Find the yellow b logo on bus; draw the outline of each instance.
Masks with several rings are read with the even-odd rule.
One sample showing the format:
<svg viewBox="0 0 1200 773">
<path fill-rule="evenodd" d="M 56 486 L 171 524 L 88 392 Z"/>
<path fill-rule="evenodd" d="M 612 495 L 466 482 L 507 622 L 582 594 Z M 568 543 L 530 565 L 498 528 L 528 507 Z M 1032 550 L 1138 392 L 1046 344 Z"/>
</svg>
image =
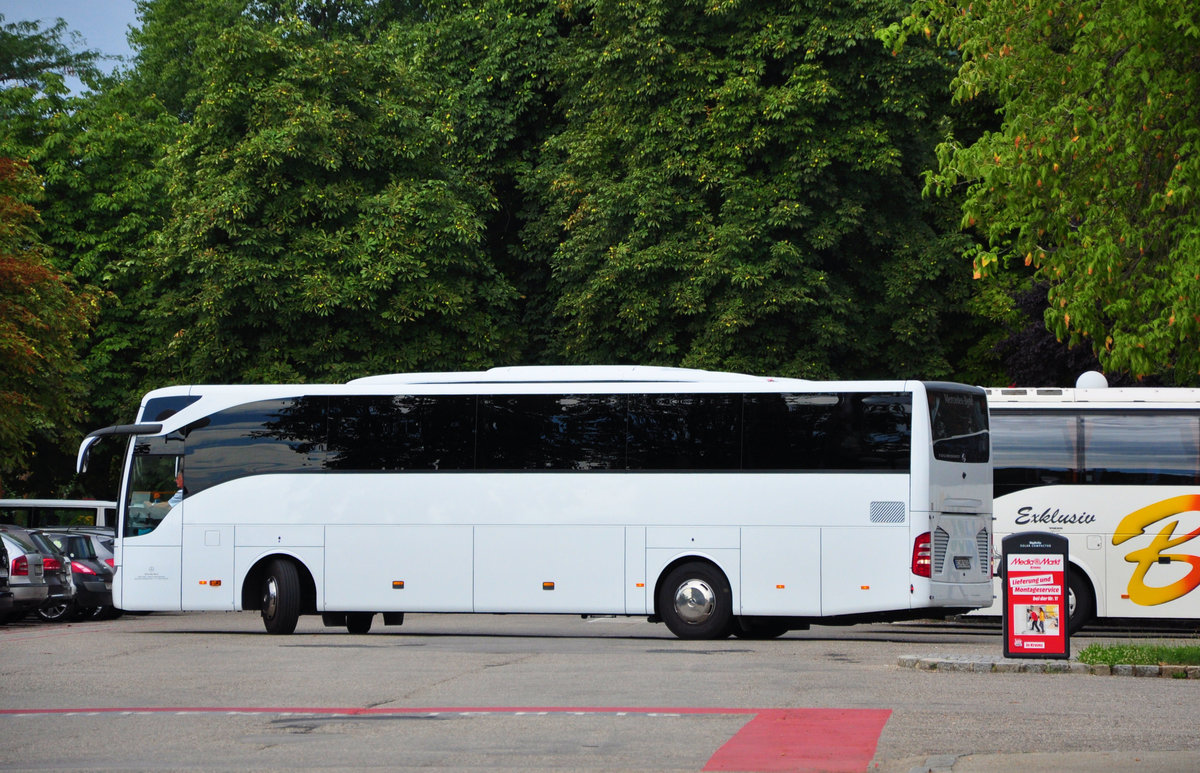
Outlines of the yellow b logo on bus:
<svg viewBox="0 0 1200 773">
<path fill-rule="evenodd" d="M 1145 606 L 1152 606 L 1178 599 L 1200 585 L 1200 556 L 1188 554 L 1167 554 L 1162 551 L 1178 546 L 1200 535 L 1200 528 L 1176 538 L 1173 534 L 1180 521 L 1174 520 L 1165 524 L 1148 546 L 1134 551 L 1125 556 L 1126 561 L 1137 565 L 1128 585 L 1129 597 L 1133 603 Z M 1166 518 L 1190 511 L 1200 511 L 1200 495 L 1186 495 L 1163 500 L 1129 514 L 1122 519 L 1112 539 L 1114 546 L 1144 533 L 1147 527 Z M 1147 586 L 1145 580 L 1149 569 L 1154 565 L 1175 561 L 1186 562 L 1193 567 L 1182 579 L 1165 586 Z"/>
</svg>

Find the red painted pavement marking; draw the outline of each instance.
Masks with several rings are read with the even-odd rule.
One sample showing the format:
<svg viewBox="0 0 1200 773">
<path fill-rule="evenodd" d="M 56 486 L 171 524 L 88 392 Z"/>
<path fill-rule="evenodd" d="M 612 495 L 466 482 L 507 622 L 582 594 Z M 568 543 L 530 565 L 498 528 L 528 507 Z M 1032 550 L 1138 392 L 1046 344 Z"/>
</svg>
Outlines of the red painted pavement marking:
<svg viewBox="0 0 1200 773">
<path fill-rule="evenodd" d="M 704 771 L 825 771 L 829 773 L 864 773 L 874 755 L 879 737 L 891 714 L 891 710 L 847 709 L 778 709 L 761 711 L 711 757 Z"/>
<path fill-rule="evenodd" d="M 809 709 L 582 707 L 434 707 L 412 708 L 302 707 L 99 707 L 86 708 L 0 709 L 0 715 L 93 714 L 193 714 L 206 713 L 239 714 L 394 715 L 431 714 L 541 714 L 728 715 L 745 714 L 754 716 L 708 760 L 704 771 L 778 771 L 840 773 L 864 773 L 874 755 L 880 734 L 892 711 L 885 709 Z"/>
</svg>

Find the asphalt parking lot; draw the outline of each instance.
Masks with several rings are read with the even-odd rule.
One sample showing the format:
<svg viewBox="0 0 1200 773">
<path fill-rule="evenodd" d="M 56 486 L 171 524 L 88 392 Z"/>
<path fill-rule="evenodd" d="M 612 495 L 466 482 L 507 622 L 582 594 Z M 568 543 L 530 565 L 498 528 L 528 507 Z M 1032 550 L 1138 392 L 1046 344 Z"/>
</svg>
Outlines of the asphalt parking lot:
<svg viewBox="0 0 1200 773">
<path fill-rule="evenodd" d="M 644 619 L 509 615 L 411 615 L 403 627 L 376 628 L 358 637 L 305 617 L 292 637 L 268 637 L 253 613 L 127 616 L 113 621 L 50 625 L 31 621 L 0 627 L 0 770 L 247 770 L 319 769 L 700 770 L 1006 771 L 1027 769 L 1176 771 L 1200 768 L 1200 737 L 1191 721 L 1200 705 L 1200 680 L 915 667 L 904 659 L 985 661 L 998 659 L 1002 646 L 997 625 L 924 623 L 820 627 L 768 641 L 683 642 Z M 1158 640 L 1195 642 L 1193 631 L 1097 629 L 1073 639 L 1073 650 L 1092 641 Z"/>
</svg>

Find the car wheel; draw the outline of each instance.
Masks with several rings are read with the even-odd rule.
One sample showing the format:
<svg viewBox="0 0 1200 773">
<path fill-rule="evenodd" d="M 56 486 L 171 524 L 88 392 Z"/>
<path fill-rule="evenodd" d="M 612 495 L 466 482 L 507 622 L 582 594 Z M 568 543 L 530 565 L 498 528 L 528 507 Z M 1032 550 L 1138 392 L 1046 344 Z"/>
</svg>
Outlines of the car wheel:
<svg viewBox="0 0 1200 773">
<path fill-rule="evenodd" d="M 73 601 L 52 600 L 46 602 L 36 610 L 38 617 L 47 622 L 58 622 L 69 619 L 73 614 L 75 605 Z"/>
<path fill-rule="evenodd" d="M 728 581 L 720 570 L 708 563 L 692 562 L 678 567 L 670 573 L 660 587 L 658 603 L 659 615 L 672 633 L 682 639 L 718 639 L 728 637 L 733 630 L 732 596 Z"/>
<path fill-rule="evenodd" d="M 102 606 L 90 610 L 90 617 L 95 620 L 108 620 L 120 618 L 124 613 L 124 611 L 111 606 Z"/>
<path fill-rule="evenodd" d="M 285 635 L 293 633 L 298 622 L 300 606 L 300 583 L 295 565 L 289 561 L 277 558 L 270 565 L 263 581 L 261 613 L 265 628 L 269 634 Z"/>
<path fill-rule="evenodd" d="M 72 619 L 78 621 L 90 619 L 94 619 L 97 615 L 100 609 L 99 607 L 83 608 L 77 606 L 72 615 Z"/>
</svg>

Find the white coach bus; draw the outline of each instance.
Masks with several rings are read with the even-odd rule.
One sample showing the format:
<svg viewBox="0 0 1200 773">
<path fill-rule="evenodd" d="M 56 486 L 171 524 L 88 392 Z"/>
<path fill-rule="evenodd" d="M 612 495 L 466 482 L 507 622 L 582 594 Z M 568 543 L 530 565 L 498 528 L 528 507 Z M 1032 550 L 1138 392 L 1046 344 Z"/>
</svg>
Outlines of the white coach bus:
<svg viewBox="0 0 1200 773">
<path fill-rule="evenodd" d="M 682 638 L 768 637 L 811 624 L 941 617 L 990 604 L 991 467 L 985 392 L 977 387 L 931 382 L 814 382 L 670 368 L 626 366 L 500 367 L 484 372 L 377 376 L 336 385 L 182 386 L 155 390 L 145 397 L 136 423 L 93 431 L 79 448 L 82 468 L 92 442 L 107 435 L 130 436 L 120 506 L 113 603 L 126 610 L 259 610 L 269 633 L 291 634 L 301 614 L 321 614 L 325 623 L 365 634 L 377 612 L 386 624 L 401 624 L 404 612 L 646 615 Z"/>
<path fill-rule="evenodd" d="M 988 389 L 992 426 L 995 484 L 996 548 L 1005 535 L 1023 531 L 1059 532 L 1069 540 L 1069 629 L 1073 632 L 1094 618 L 1200 619 L 1200 510 L 1200 390 L 1177 388 Z"/>
</svg>

